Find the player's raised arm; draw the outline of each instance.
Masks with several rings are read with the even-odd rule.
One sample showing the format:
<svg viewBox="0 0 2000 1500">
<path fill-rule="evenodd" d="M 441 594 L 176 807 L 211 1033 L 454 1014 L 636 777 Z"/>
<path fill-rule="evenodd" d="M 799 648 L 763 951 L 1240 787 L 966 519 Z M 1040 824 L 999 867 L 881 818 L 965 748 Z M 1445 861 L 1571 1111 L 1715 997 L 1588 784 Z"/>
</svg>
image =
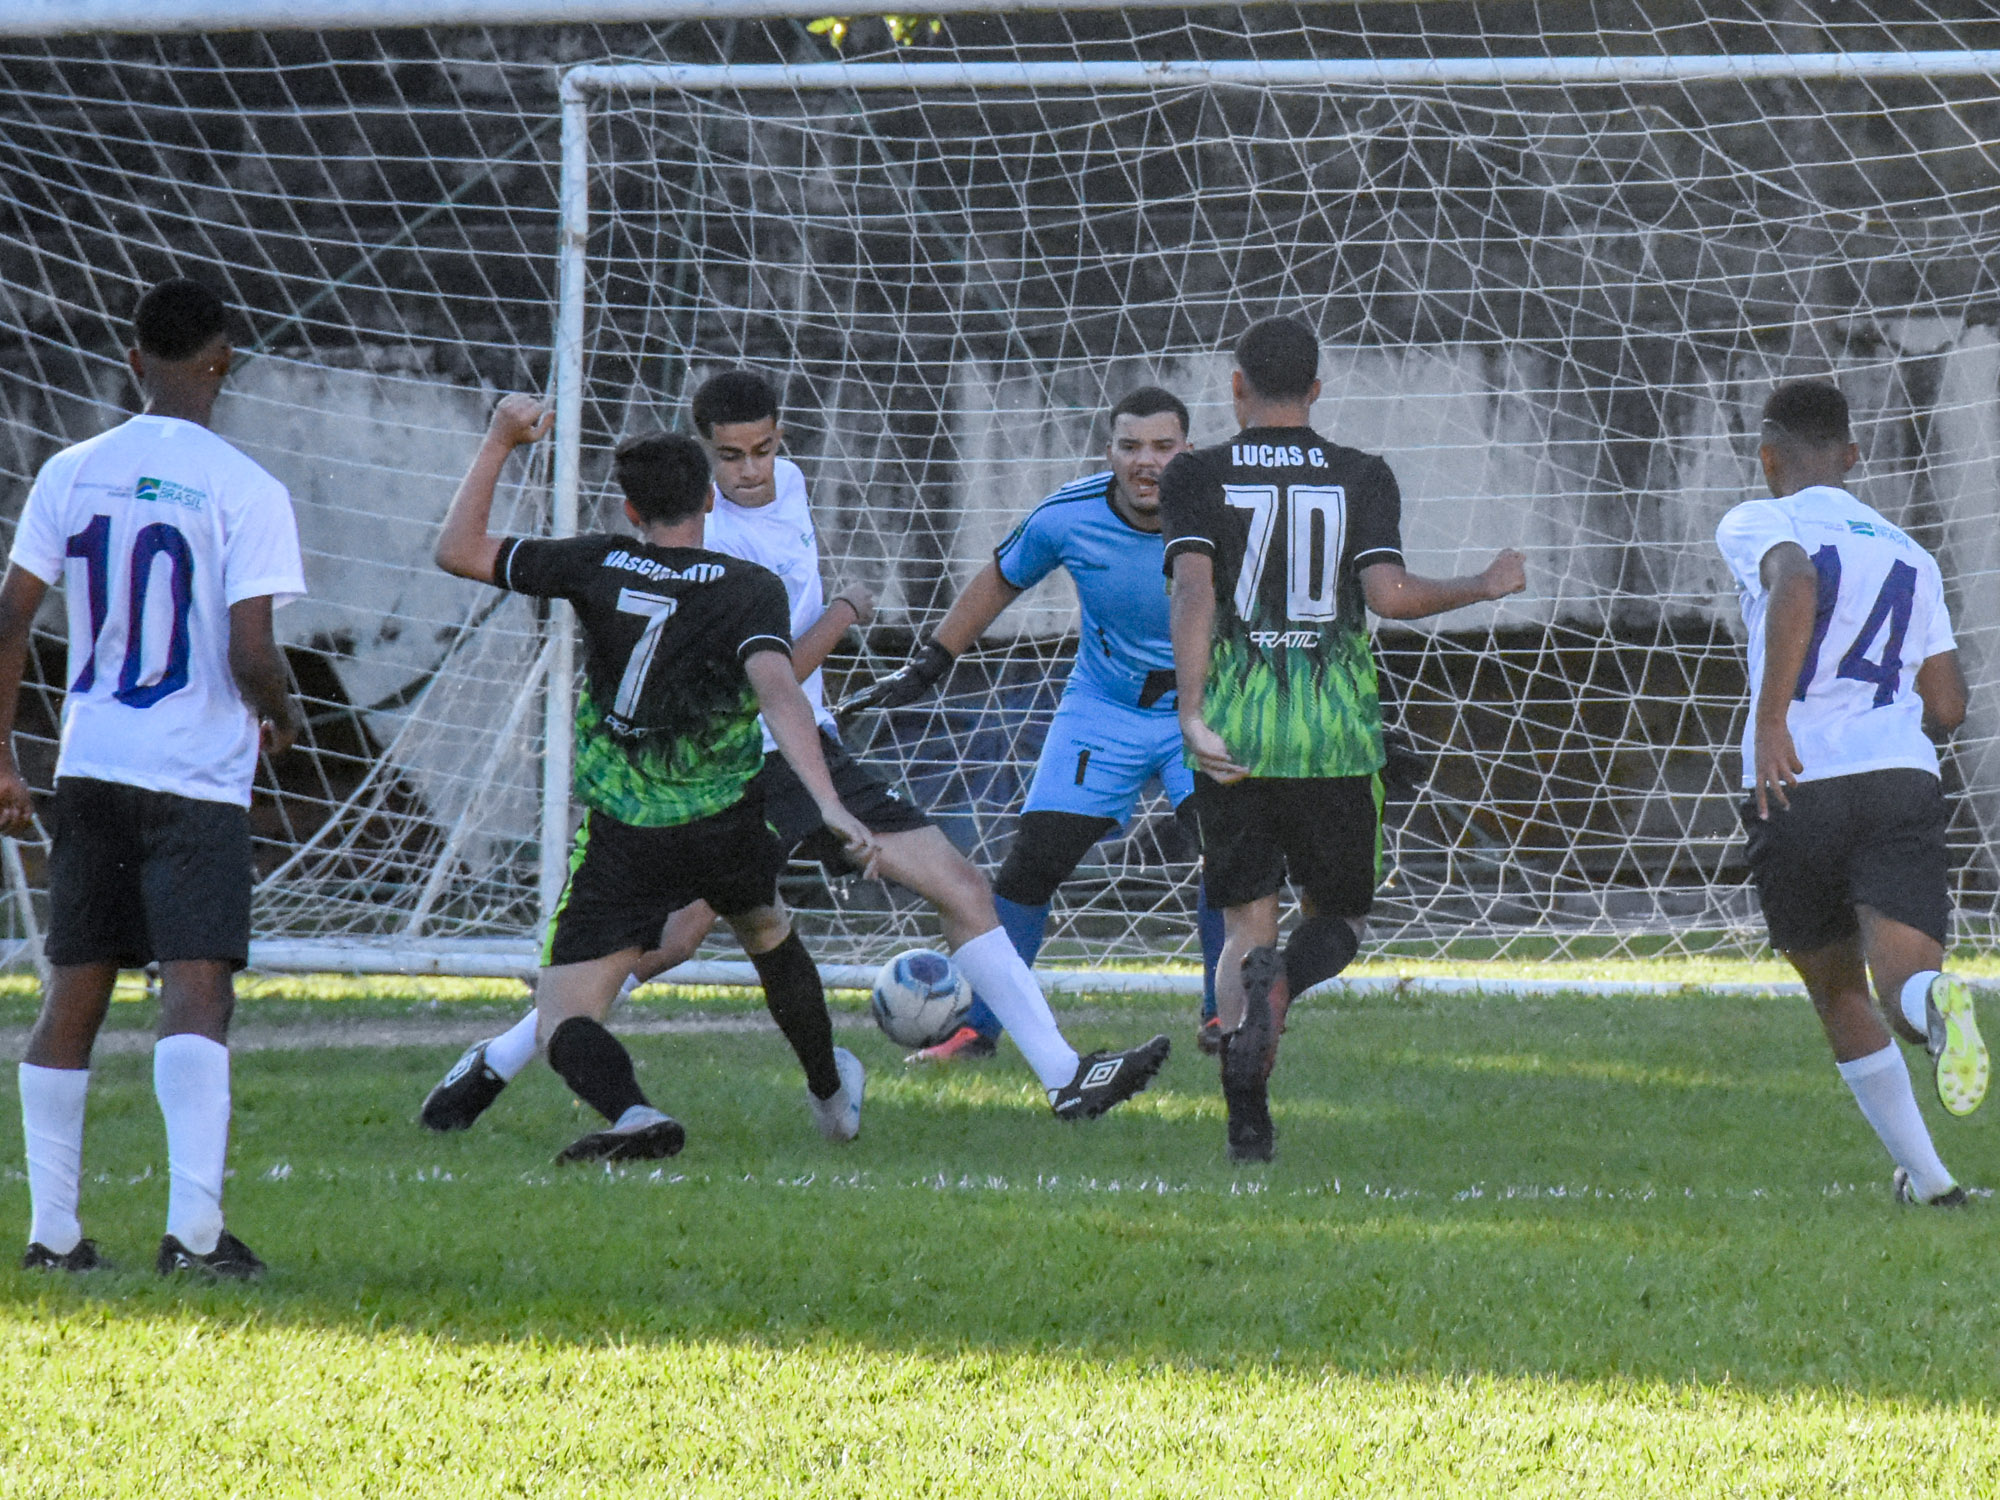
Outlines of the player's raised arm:
<svg viewBox="0 0 2000 1500">
<path fill-rule="evenodd" d="M 1425 618 L 1476 603 L 1492 601 L 1522 591 L 1525 586 L 1524 555 L 1511 548 L 1499 552 L 1484 570 L 1476 574 L 1437 579 L 1409 573 L 1400 562 L 1379 562 L 1362 569 L 1360 575 L 1366 606 L 1379 617 L 1393 621 Z"/>
<path fill-rule="evenodd" d="M 887 709 L 905 706 L 929 693 L 949 672 L 956 659 L 973 644 L 1014 599 L 1024 592 L 1005 581 L 996 561 L 989 561 L 954 601 L 943 622 L 907 665 L 843 701 L 835 711 L 842 715 L 866 709 Z"/>
<path fill-rule="evenodd" d="M 744 669 L 757 698 L 760 711 L 778 749 L 812 797 L 826 826 L 832 830 L 868 874 L 880 852 L 880 840 L 841 804 L 825 762 L 812 709 L 789 668 L 789 657 L 775 649 L 754 651 L 744 662 Z"/>
<path fill-rule="evenodd" d="M 537 441 L 548 433 L 553 424 L 554 412 L 532 396 L 516 394 L 503 397 L 496 407 L 490 426 L 448 509 L 434 553 L 436 564 L 447 573 L 485 583 L 494 583 L 494 566 L 504 539 L 490 534 L 490 513 L 499 476 L 509 455 L 520 445 Z"/>
<path fill-rule="evenodd" d="M 32 828 L 33 810 L 28 788 L 13 755 L 13 734 L 32 623 L 48 588 L 42 579 L 17 565 L 9 567 L 0 586 L 0 833 L 16 835 Z"/>
</svg>

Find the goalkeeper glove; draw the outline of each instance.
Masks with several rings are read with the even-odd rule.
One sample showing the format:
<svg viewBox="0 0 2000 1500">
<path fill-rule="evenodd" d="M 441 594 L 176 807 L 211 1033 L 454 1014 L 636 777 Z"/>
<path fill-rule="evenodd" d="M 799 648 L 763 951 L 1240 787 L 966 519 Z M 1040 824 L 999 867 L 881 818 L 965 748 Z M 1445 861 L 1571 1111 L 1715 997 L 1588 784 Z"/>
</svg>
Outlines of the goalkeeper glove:
<svg viewBox="0 0 2000 1500">
<path fill-rule="evenodd" d="M 868 709 L 891 709 L 906 706 L 927 694 L 948 673 L 956 658 L 953 653 L 933 639 L 925 643 L 912 660 L 898 671 L 873 683 L 842 701 L 834 712 L 841 717 Z"/>
</svg>

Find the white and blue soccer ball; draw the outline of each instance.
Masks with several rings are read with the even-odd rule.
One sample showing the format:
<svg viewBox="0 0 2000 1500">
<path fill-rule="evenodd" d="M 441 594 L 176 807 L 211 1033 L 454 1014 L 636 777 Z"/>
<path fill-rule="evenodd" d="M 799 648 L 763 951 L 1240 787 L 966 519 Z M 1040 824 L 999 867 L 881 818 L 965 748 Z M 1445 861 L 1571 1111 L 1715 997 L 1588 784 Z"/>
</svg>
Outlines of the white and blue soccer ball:
<svg viewBox="0 0 2000 1500">
<path fill-rule="evenodd" d="M 901 953 L 884 964 L 875 979 L 870 1001 L 872 1013 L 883 1032 L 898 1045 L 912 1049 L 931 1046 L 948 1038 L 963 1024 L 974 997 L 971 987 L 950 957 L 937 951 L 917 949 Z"/>
</svg>

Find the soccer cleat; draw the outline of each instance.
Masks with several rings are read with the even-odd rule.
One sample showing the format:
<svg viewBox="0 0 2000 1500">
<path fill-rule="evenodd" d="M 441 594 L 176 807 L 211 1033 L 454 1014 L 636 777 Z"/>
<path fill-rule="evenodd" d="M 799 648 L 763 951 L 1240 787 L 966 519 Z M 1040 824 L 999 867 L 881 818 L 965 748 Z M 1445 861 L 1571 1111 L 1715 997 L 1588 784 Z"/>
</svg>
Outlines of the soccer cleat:
<svg viewBox="0 0 2000 1500">
<path fill-rule="evenodd" d="M 835 1063 L 841 1080 L 841 1087 L 831 1096 L 823 1100 L 807 1094 L 815 1122 L 824 1139 L 836 1142 L 852 1141 L 858 1136 L 866 1081 L 865 1069 L 859 1059 L 848 1049 L 837 1047 L 833 1049 Z"/>
<path fill-rule="evenodd" d="M 470 1046 L 425 1098 L 420 1110 L 420 1121 L 428 1129 L 440 1133 L 468 1129 L 505 1089 L 507 1081 L 485 1063 L 487 1042 L 483 1041 Z"/>
<path fill-rule="evenodd" d="M 1968 1205 L 1969 1197 L 1963 1186 L 1956 1184 L 1945 1192 L 1927 1200 L 1918 1197 L 1907 1171 L 1899 1166 L 1894 1172 L 1892 1180 L 1894 1197 L 1899 1204 L 1943 1208 L 1960 1208 Z"/>
<path fill-rule="evenodd" d="M 102 1256 L 95 1242 L 83 1237 L 69 1252 L 58 1254 L 39 1242 L 30 1242 L 22 1258 L 22 1269 L 32 1271 L 58 1271 L 78 1273 L 112 1269 L 111 1263 Z"/>
<path fill-rule="evenodd" d="M 1274 1027 L 1268 995 L 1281 970 L 1277 951 L 1270 947 L 1259 947 L 1244 957 L 1241 970 L 1245 999 L 1245 1017 L 1237 1029 L 1222 1038 L 1221 1078 L 1227 1112 L 1227 1143 L 1229 1160 L 1240 1163 L 1269 1162 L 1275 1153 L 1275 1129 L 1268 1106 L 1268 1062 Z"/>
<path fill-rule="evenodd" d="M 1098 1051 L 1081 1057 L 1075 1075 L 1068 1085 L 1048 1091 L 1050 1106 L 1059 1119 L 1070 1121 L 1096 1118 L 1146 1088 L 1169 1055 L 1171 1043 L 1166 1035 L 1157 1035 L 1144 1044 L 1121 1052 Z"/>
<path fill-rule="evenodd" d="M 1930 982 L 1926 998 L 1928 1023 L 1926 1049 L 1934 1064 L 1936 1089 L 1941 1103 L 1952 1115 L 1963 1116 L 1977 1110 L 1987 1091 L 1990 1068 L 1988 1051 L 1978 1031 L 1972 991 L 1961 977 L 1942 973 Z"/>
<path fill-rule="evenodd" d="M 1205 1015 L 1198 1020 L 1197 1029 L 1197 1046 L 1204 1055 L 1218 1056 L 1222 1050 L 1222 1030 L 1219 1017 L 1215 1015 Z"/>
<path fill-rule="evenodd" d="M 216 1279 L 252 1280 L 261 1276 L 267 1267 L 250 1248 L 225 1229 L 221 1233 L 215 1249 L 204 1255 L 191 1251 L 171 1233 L 163 1237 L 156 1260 L 156 1270 L 162 1277 L 187 1272 L 197 1272 Z"/>
<path fill-rule="evenodd" d="M 617 1161 L 663 1159 L 679 1154 L 685 1143 L 685 1130 L 679 1122 L 654 1109 L 651 1116 L 623 1129 L 615 1127 L 585 1135 L 564 1149 L 555 1159 L 558 1164 L 592 1161 Z"/>
<path fill-rule="evenodd" d="M 962 1026 L 944 1041 L 908 1054 L 904 1062 L 909 1065 L 923 1065 L 949 1062 L 986 1060 L 997 1054 L 997 1041 L 969 1026 Z"/>
</svg>

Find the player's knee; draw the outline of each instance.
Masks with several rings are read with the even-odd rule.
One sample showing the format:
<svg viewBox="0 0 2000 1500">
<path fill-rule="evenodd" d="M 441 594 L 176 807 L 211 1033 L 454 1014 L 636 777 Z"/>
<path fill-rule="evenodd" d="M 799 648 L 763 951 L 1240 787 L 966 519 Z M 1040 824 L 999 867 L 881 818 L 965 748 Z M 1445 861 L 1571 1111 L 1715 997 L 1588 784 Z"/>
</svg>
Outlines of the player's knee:
<svg viewBox="0 0 2000 1500">
<path fill-rule="evenodd" d="M 993 884 L 994 893 L 1020 905 L 1037 906 L 1048 903 L 1060 885 L 1070 876 L 1084 853 L 1116 824 L 1115 820 L 1071 813 L 1035 811 L 1022 814 L 1015 840 Z"/>
<path fill-rule="evenodd" d="M 1284 948 L 1283 961 L 1290 994 L 1295 998 L 1314 985 L 1336 976 L 1350 964 L 1358 952 L 1360 939 L 1348 921 L 1340 917 L 1313 916 L 1305 919 L 1294 932 Z"/>
</svg>

